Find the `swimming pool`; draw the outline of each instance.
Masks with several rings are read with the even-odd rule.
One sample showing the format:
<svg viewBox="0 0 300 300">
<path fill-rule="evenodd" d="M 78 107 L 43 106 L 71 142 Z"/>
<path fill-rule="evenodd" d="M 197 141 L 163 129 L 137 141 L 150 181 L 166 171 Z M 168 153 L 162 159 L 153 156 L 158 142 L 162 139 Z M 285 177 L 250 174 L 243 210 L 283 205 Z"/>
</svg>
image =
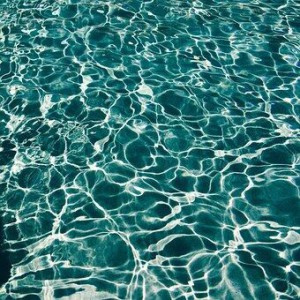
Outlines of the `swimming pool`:
<svg viewBox="0 0 300 300">
<path fill-rule="evenodd" d="M 297 1 L 269 0 L 230 1 L 204 0 L 187 1 L 128 0 L 124 1 L 50 0 L 2 0 L 0 7 L 0 228 L 2 244 L 0 267 L 3 271 L 0 299 L 178 299 L 247 299 L 296 299 L 300 297 L 299 281 L 300 205 L 299 199 L 300 73 L 300 7 Z"/>
</svg>

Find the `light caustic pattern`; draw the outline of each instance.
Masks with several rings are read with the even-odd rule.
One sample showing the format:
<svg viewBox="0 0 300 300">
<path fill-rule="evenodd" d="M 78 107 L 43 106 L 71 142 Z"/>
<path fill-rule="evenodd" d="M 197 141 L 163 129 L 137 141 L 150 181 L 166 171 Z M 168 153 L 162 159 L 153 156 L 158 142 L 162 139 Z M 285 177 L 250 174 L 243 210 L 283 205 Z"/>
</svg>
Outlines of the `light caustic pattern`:
<svg viewBox="0 0 300 300">
<path fill-rule="evenodd" d="M 299 171 L 300 133 L 299 120 L 300 74 L 299 51 L 300 43 L 299 2 L 287 0 L 212 1 L 144 0 L 119 1 L 53 0 L 2 0 L 0 6 L 0 133 L 1 221 L 3 229 L 4 250 L 11 264 L 11 274 L 1 290 L 0 299 L 163 299 L 238 299 L 297 299 L 300 295 L 299 284 L 300 236 Z"/>
</svg>

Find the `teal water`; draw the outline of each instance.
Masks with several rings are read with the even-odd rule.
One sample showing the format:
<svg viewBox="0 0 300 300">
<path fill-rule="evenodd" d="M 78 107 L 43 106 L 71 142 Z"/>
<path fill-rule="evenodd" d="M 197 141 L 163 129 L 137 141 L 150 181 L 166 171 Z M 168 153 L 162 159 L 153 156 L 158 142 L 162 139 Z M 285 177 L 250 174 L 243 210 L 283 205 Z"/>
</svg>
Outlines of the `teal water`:
<svg viewBox="0 0 300 300">
<path fill-rule="evenodd" d="M 69 0 L 1 0 L 0 5 L 0 271 L 0 299 L 101 299 L 190 300 L 194 299 L 239 300 L 300 299 L 300 164 L 300 3 L 295 0 L 251 0 L 247 1 L 209 0 L 127 0 L 123 1 Z"/>
</svg>

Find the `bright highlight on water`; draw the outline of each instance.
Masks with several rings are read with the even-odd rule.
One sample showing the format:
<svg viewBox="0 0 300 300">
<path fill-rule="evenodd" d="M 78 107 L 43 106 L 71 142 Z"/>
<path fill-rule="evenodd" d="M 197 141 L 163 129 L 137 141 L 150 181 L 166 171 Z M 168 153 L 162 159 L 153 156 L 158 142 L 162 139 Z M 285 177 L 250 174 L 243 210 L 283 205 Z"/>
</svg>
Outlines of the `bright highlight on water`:
<svg viewBox="0 0 300 300">
<path fill-rule="evenodd" d="M 295 0 L 250 0 L 244 1 L 194 0 L 0 0 L 0 299 L 60 299 L 191 300 L 198 299 L 227 300 L 294 300 L 300 298 L 300 119 L 300 3 Z"/>
</svg>

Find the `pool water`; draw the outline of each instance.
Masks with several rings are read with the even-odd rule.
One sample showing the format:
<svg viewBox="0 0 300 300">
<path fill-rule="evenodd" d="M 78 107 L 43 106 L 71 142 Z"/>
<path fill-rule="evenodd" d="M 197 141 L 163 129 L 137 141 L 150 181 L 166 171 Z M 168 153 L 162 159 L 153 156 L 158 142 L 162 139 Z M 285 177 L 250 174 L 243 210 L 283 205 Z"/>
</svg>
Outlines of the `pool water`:
<svg viewBox="0 0 300 300">
<path fill-rule="evenodd" d="M 300 299 L 300 60 L 300 6 L 297 0 L 250 0 L 246 1 L 212 0 L 108 0 L 1 0 L 0 7 L 0 256 L 1 284 L 0 299 L 74 299 L 190 300 L 194 299 L 239 300 Z"/>
</svg>

